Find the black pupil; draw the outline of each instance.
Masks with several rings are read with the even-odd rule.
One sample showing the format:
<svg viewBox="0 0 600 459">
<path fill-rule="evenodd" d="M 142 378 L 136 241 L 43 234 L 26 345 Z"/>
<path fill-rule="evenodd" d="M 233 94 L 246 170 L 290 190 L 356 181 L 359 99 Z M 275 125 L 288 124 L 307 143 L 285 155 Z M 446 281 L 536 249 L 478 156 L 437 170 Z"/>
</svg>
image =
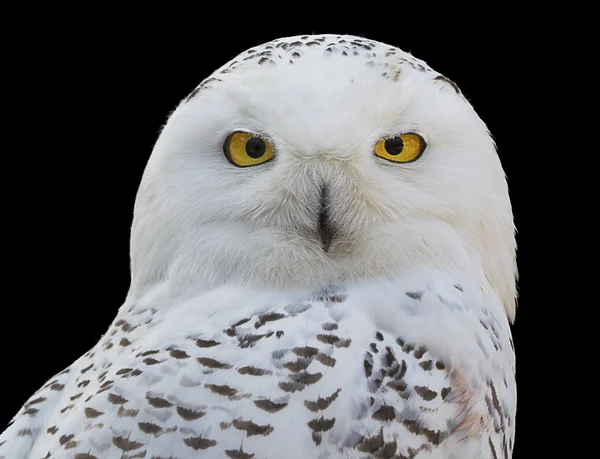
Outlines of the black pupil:
<svg viewBox="0 0 600 459">
<path fill-rule="evenodd" d="M 401 153 L 404 147 L 404 143 L 400 137 L 395 137 L 386 140 L 384 145 L 385 149 L 388 154 L 393 156 L 397 155 Z"/>
<path fill-rule="evenodd" d="M 266 144 L 261 138 L 257 137 L 251 137 L 246 143 L 245 149 L 248 156 L 255 159 L 259 158 L 263 156 L 266 150 Z"/>
</svg>

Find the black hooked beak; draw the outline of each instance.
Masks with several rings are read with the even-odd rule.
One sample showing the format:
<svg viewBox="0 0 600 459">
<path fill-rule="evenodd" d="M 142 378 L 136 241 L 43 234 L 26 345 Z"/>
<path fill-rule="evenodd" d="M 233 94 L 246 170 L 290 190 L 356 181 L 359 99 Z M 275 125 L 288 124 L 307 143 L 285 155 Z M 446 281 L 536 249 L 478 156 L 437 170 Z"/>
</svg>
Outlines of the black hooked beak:
<svg viewBox="0 0 600 459">
<path fill-rule="evenodd" d="M 320 201 L 320 207 L 318 224 L 318 228 L 321 241 L 322 249 L 326 252 L 328 251 L 330 246 L 333 235 L 333 231 L 329 219 L 329 213 L 328 196 L 327 187 L 323 186 L 321 190 Z"/>
</svg>

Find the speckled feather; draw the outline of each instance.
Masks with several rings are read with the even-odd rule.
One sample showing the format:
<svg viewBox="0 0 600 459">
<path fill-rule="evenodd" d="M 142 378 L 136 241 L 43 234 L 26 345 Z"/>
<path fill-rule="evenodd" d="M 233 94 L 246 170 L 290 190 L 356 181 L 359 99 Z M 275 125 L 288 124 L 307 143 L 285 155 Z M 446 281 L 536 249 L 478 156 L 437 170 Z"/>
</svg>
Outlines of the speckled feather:
<svg viewBox="0 0 600 459">
<path fill-rule="evenodd" d="M 258 458 L 278 457 L 299 458 L 495 458 L 510 457 L 513 443 L 515 402 L 514 363 L 507 318 L 485 305 L 485 296 L 445 279 L 441 273 L 422 273 L 409 280 L 397 280 L 350 288 L 332 287 L 305 297 L 301 294 L 279 295 L 224 288 L 164 307 L 158 293 L 136 304 L 125 304 L 99 344 L 32 396 L 2 439 L 2 457 L 74 457 L 78 459 L 125 457 L 192 457 L 194 452 L 202 452 L 202 457 Z M 434 340 L 442 322 L 456 340 Z M 365 301 L 379 312 L 375 320 L 364 313 Z M 14 455 L 17 444 L 23 453 Z M 235 311 L 223 306 L 238 305 Z"/>
<path fill-rule="evenodd" d="M 197 171 L 168 188 L 151 188 L 171 183 L 162 170 L 178 161 L 160 151 L 175 138 L 175 148 L 186 145 L 174 127 L 166 127 L 153 155 L 160 158 L 147 171 L 138 198 L 132 238 L 132 288 L 112 325 L 94 348 L 53 378 L 29 399 L 0 438 L 0 459 L 210 458 L 261 459 L 282 458 L 359 459 L 509 459 L 513 450 L 516 403 L 514 356 L 508 318 L 514 315 L 514 237 L 507 191 L 497 158 L 486 160 L 492 173 L 470 190 L 464 177 L 457 187 L 445 174 L 432 181 L 451 183 L 442 195 L 466 188 L 455 203 L 466 201 L 484 240 L 469 225 L 449 231 L 447 227 L 467 219 L 467 210 L 448 217 L 436 209 L 436 201 L 422 200 L 412 188 L 415 205 L 433 206 L 433 214 L 403 213 L 404 197 L 383 209 L 371 201 L 396 198 L 375 187 L 358 194 L 355 189 L 399 177 L 378 175 L 358 160 L 359 175 L 344 155 L 331 153 L 322 169 L 301 169 L 307 181 L 296 181 L 290 200 L 253 206 L 248 213 L 231 219 L 237 223 L 250 214 L 253 226 L 229 233 L 234 226 L 210 226 L 224 215 L 236 215 L 220 203 L 197 212 L 181 205 L 175 192 Z M 173 126 L 193 118 L 186 110 L 220 85 L 238 84 L 235 76 L 250 70 L 296 65 L 307 54 L 325 59 L 356 59 L 390 83 L 421 74 L 424 82 L 449 91 L 459 115 L 470 109 L 454 83 L 419 60 L 394 47 L 357 37 L 327 35 L 284 38 L 248 50 L 209 76 L 182 102 L 169 123 Z M 312 206 L 310 186 L 332 180 L 331 219 L 338 232 L 324 263 L 320 246 L 305 229 L 315 222 L 303 219 Z M 187 217 L 207 213 L 205 221 L 177 220 L 178 237 L 198 237 L 197 228 L 225 234 L 225 246 L 210 238 L 203 242 L 207 258 L 188 260 L 188 254 L 202 254 L 197 245 L 173 246 L 173 232 L 152 233 L 149 229 L 167 227 L 175 217 L 143 199 L 161 194 L 174 199 L 168 203 Z M 272 246 L 262 248 L 260 238 L 246 240 L 247 258 L 240 250 L 229 252 L 228 241 L 264 229 Z M 274 220 L 282 226 L 259 226 L 269 204 L 285 210 Z M 415 233 L 416 238 L 390 240 L 386 225 L 393 219 L 413 225 L 391 228 L 397 236 Z M 265 253 L 279 253 L 283 255 L 269 271 L 259 258 Z M 408 182 L 428 168 L 391 171 Z M 466 136 L 493 150 L 483 125 L 472 128 L 485 131 L 485 136 Z M 288 212 L 300 235 L 284 233 Z M 202 165 L 212 181 L 216 168 L 206 156 Z M 277 167 L 291 167 L 275 163 L 270 169 L 246 174 L 274 174 Z M 469 201 L 469 197 L 491 196 L 491 202 Z M 479 163 L 468 177 L 482 176 Z M 467 150 L 458 140 L 455 157 Z M 485 213 L 496 205 L 500 210 L 491 217 Z M 213 192 L 222 184 L 206 181 Z M 205 199 L 202 190 L 194 181 L 192 187 Z M 228 265 L 220 261 L 234 253 Z M 295 150 L 282 148 L 282 156 Z M 394 258 L 394 250 L 407 250 Z M 430 93 L 426 103 L 435 106 Z M 296 165 L 294 177 L 302 175 Z"/>
</svg>

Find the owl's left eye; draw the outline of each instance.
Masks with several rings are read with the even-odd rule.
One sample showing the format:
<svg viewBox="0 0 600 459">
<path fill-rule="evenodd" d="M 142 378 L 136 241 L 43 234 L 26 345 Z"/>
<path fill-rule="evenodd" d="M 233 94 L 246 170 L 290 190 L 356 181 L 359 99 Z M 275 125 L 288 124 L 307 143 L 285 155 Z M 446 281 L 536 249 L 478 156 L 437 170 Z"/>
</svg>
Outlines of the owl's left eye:
<svg viewBox="0 0 600 459">
<path fill-rule="evenodd" d="M 233 164 L 239 167 L 245 167 L 258 165 L 266 162 L 273 158 L 274 154 L 274 147 L 268 139 L 251 133 L 240 131 L 236 131 L 229 135 L 226 140 L 223 147 L 224 153 L 227 159 Z"/>
<path fill-rule="evenodd" d="M 380 157 L 389 161 L 400 163 L 408 163 L 417 160 L 423 153 L 427 146 L 427 144 L 423 137 L 415 133 L 404 134 L 382 139 L 375 145 L 375 154 Z"/>
</svg>

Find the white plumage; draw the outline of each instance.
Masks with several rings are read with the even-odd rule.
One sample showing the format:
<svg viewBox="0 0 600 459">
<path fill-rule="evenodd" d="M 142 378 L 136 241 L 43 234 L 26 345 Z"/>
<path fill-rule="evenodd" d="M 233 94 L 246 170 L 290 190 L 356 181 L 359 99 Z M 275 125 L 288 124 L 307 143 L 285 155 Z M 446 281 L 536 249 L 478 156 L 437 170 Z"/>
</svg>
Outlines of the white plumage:
<svg viewBox="0 0 600 459">
<path fill-rule="evenodd" d="M 325 35 L 284 38 L 246 51 L 205 80 L 171 115 L 154 148 L 137 195 L 131 241 L 132 284 L 125 302 L 101 342 L 32 396 L 0 438 L 0 458 L 254 458 L 509 458 L 514 440 L 516 397 L 513 350 L 508 322 L 515 314 L 515 242 L 512 215 L 504 173 L 486 127 L 452 82 L 398 48 L 356 37 Z M 422 148 L 410 161 L 400 161 L 414 143 Z"/>
</svg>

